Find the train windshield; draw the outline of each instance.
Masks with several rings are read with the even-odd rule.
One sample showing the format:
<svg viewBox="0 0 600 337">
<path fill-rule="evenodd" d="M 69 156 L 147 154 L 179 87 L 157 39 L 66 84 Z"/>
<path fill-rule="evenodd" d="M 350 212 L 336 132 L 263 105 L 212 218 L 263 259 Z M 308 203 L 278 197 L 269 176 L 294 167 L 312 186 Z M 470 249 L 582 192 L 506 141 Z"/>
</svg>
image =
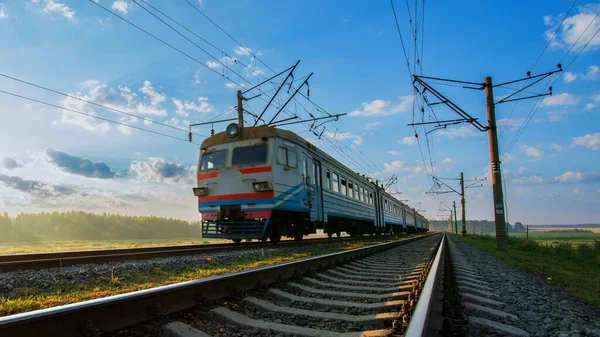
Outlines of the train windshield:
<svg viewBox="0 0 600 337">
<path fill-rule="evenodd" d="M 232 165 L 247 165 L 265 163 L 267 160 L 267 144 L 260 144 L 258 145 L 242 147 L 233 148 Z"/>
<path fill-rule="evenodd" d="M 202 155 L 200 163 L 199 171 L 208 171 L 208 170 L 221 168 L 226 166 L 227 156 L 227 150 L 223 149 L 225 150 L 220 150 L 206 153 Z"/>
</svg>

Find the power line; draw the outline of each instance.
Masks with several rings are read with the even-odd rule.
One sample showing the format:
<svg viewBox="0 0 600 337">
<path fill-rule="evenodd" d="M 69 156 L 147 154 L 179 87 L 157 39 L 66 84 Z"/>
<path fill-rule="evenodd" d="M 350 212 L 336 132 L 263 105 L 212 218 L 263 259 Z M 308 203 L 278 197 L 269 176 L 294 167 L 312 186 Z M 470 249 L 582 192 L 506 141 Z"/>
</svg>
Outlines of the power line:
<svg viewBox="0 0 600 337">
<path fill-rule="evenodd" d="M 221 65 L 226 68 L 241 79 L 249 84 L 252 84 L 248 80 L 228 66 L 220 60 L 211 54 L 203 48 L 176 29 L 143 6 L 136 0 L 131 0 L 135 3 L 155 18 L 161 22 L 182 37 L 199 49 L 211 57 Z"/>
<path fill-rule="evenodd" d="M 215 49 L 223 54 L 230 59 L 235 59 L 235 63 L 239 64 L 251 71 L 257 76 L 265 77 L 255 70 L 251 68 L 238 59 L 233 57 L 206 39 L 202 37 L 174 19 L 163 12 L 151 4 L 146 0 L 142 0 L 145 4 L 149 6 L 153 9 L 179 26 L 196 37 L 209 45 Z M 222 64 L 224 63 L 218 61 L 212 54 L 211 57 Z M 230 68 L 224 65 L 224 67 Z M 137 3 L 135 0 L 132 1 Z"/>
<path fill-rule="evenodd" d="M 509 153 L 514 146 L 533 118 L 535 114 L 541 105 L 542 101 L 541 96 L 534 105 L 530 111 L 526 118 L 526 122 L 522 125 L 504 153 Z M 562 73 L 567 71 L 570 67 L 581 54 L 600 31 L 600 29 L 598 29 L 580 50 L 567 66 L 561 74 L 552 82 L 552 87 L 558 80 L 562 75 Z M 600 11 L 597 14 L 587 27 L 569 49 L 565 55 L 562 59 L 563 60 L 569 52 L 570 52 L 587 30 L 600 14 Z M 546 84 L 547 86 L 551 79 L 549 79 Z"/>
<path fill-rule="evenodd" d="M 129 24 L 139 30 L 150 36 L 160 42 L 176 51 L 213 72 L 221 77 L 225 78 L 235 84 L 239 87 L 242 87 L 242 85 L 229 78 L 229 77 L 222 74 L 197 59 L 174 46 L 153 34 L 130 21 L 119 15 L 107 8 L 101 5 L 93 0 L 87 0 L 97 6 L 101 8 L 114 16 Z"/>
<path fill-rule="evenodd" d="M 16 97 L 34 102 L 45 105 L 68 111 L 87 116 L 93 118 L 99 119 L 104 121 L 128 127 L 139 130 L 158 135 L 178 140 L 189 142 L 189 140 L 150 130 L 120 122 L 90 114 L 76 110 L 64 107 L 32 98 L 9 92 L 8 91 L 0 90 L 0 93 Z M 200 145 L 196 143 L 190 142 L 196 145 Z"/>
<path fill-rule="evenodd" d="M 560 23 L 557 27 L 552 36 L 530 69 L 530 71 L 533 71 L 535 67 L 538 63 L 544 54 L 551 43 L 555 38 L 560 28 L 576 4 L 577 0 L 574 0 L 566 15 L 565 15 Z M 510 122 L 510 120 L 519 102 L 516 100 L 510 113 L 505 124 L 503 126 L 500 132 L 500 140 L 501 140 L 504 132 Z M 523 85 L 523 89 L 527 85 L 527 81 Z M 518 97 L 522 96 L 520 93 Z M 558 62 L 561 63 L 562 61 Z"/>
<path fill-rule="evenodd" d="M 409 75 L 412 76 L 412 73 L 410 69 L 410 64 L 409 60 L 404 43 L 399 25 L 395 9 L 393 2 L 393 0 L 389 0 L 391 5 L 394 18 L 401 43 L 404 55 L 406 62 Z"/>
<path fill-rule="evenodd" d="M 185 0 L 188 4 L 209 21 L 225 34 L 256 59 L 260 62 L 266 67 L 274 73 L 276 73 L 275 71 L 266 64 L 248 48 L 244 46 L 237 40 L 231 35 L 222 28 L 215 22 L 211 19 L 204 13 L 189 1 Z"/>
<path fill-rule="evenodd" d="M 123 114 L 143 120 L 152 123 L 187 133 L 189 131 L 184 129 L 173 126 L 153 120 L 149 118 L 143 117 L 114 108 L 91 101 L 83 99 L 79 97 L 64 93 L 44 86 L 20 79 L 4 74 L 0 73 L 0 76 L 25 84 L 41 89 L 57 94 L 93 105 L 97 106 L 101 108 L 113 111 L 119 113 Z M 199 136 L 205 137 L 205 135 L 194 133 Z"/>
</svg>

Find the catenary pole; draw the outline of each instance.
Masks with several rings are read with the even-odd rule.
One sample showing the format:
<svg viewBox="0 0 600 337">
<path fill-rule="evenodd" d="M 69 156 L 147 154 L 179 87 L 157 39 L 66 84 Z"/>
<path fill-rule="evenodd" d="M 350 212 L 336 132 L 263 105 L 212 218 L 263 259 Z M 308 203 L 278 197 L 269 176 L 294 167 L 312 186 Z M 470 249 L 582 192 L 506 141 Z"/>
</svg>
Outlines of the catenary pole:
<svg viewBox="0 0 600 337">
<path fill-rule="evenodd" d="M 461 194 L 462 214 L 462 236 L 466 235 L 466 216 L 465 205 L 466 201 L 465 201 L 464 180 L 464 176 L 462 171 L 460 174 L 460 179 L 461 191 L 460 196 Z"/>
<path fill-rule="evenodd" d="M 456 207 L 456 203 L 457 202 L 453 201 L 454 213 L 454 222 L 455 234 L 458 235 L 458 231 L 457 216 Z"/>
<path fill-rule="evenodd" d="M 504 201 L 503 194 L 501 170 L 500 165 L 501 165 L 499 153 L 496 122 L 492 80 L 492 77 L 486 77 L 484 81 L 487 107 L 488 127 L 488 132 L 490 149 L 491 172 L 492 178 L 493 196 L 495 221 L 497 248 L 499 250 L 507 250 L 507 243 L 505 223 Z"/>
</svg>

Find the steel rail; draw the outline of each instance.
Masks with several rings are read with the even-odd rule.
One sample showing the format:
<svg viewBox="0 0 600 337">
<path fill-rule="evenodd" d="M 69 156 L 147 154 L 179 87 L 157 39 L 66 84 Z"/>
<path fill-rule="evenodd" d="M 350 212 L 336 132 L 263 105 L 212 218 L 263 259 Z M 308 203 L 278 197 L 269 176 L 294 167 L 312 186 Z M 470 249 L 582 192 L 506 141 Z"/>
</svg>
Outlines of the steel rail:
<svg viewBox="0 0 600 337">
<path fill-rule="evenodd" d="M 250 290 L 257 286 L 263 286 L 325 267 L 341 263 L 389 249 L 436 234 L 429 234 L 421 236 L 334 253 L 291 262 L 196 280 L 92 300 L 8 316 L 0 317 L 0 335 L 13 337 L 30 336 L 80 336 L 87 331 L 112 332 L 149 320 L 157 316 L 179 312 L 199 305 L 208 299 L 213 300 L 223 298 Z"/>
<path fill-rule="evenodd" d="M 4 272 L 29 269 L 43 269 L 70 266 L 91 263 L 98 263 L 131 260 L 139 260 L 162 257 L 190 255 L 235 250 L 239 250 L 266 247 L 264 243 L 260 242 L 250 242 L 240 244 L 230 243 L 151 247 L 77 251 L 44 253 L 0 255 L 0 272 Z M 372 237 L 356 237 L 354 238 L 347 237 L 343 238 L 316 238 L 299 241 L 287 240 L 279 242 L 278 245 L 303 245 L 323 243 L 331 243 L 352 240 L 369 239 Z M 275 247 L 267 243 L 268 247 Z"/>
<path fill-rule="evenodd" d="M 446 237 L 446 234 L 444 233 L 438 249 L 424 284 L 423 288 L 420 292 L 418 300 L 407 329 L 405 333 L 404 337 L 414 337 L 429 336 L 431 331 L 435 330 L 430 323 L 432 319 L 436 319 L 434 316 L 436 310 L 435 305 L 437 301 L 441 303 L 441 299 L 436 297 L 436 288 L 443 280 L 443 267 L 444 263 L 442 255 L 444 254 Z"/>
</svg>

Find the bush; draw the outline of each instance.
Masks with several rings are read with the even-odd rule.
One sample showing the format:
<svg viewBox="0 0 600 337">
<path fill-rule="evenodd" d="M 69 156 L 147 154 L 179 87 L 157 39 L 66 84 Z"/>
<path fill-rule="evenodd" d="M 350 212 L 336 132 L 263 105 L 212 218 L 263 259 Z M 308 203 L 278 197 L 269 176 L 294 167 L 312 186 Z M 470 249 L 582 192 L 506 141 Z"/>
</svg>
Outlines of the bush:
<svg viewBox="0 0 600 337">
<path fill-rule="evenodd" d="M 579 258 L 592 260 L 596 258 L 597 253 L 592 246 L 591 246 L 587 244 L 581 244 L 577 246 L 577 255 Z"/>
<path fill-rule="evenodd" d="M 553 253 L 556 255 L 566 257 L 572 257 L 575 255 L 575 251 L 571 243 L 566 241 L 555 241 L 552 246 Z"/>
</svg>

